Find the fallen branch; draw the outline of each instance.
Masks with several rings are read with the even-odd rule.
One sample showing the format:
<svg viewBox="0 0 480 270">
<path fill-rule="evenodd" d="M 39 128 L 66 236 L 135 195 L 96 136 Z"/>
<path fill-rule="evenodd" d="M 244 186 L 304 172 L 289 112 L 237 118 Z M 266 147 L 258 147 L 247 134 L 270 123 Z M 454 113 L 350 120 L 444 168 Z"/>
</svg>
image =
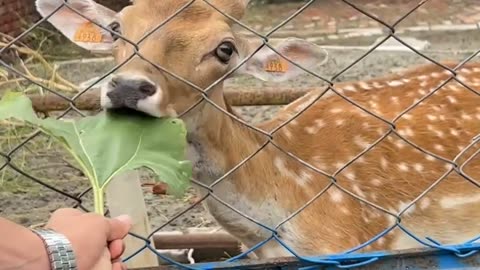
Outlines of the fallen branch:
<svg viewBox="0 0 480 270">
<path fill-rule="evenodd" d="M 226 100 L 233 106 L 249 106 L 272 105 L 282 105 L 287 104 L 315 89 L 316 88 L 304 88 L 300 89 L 286 88 L 267 88 L 257 89 L 231 88 L 225 91 Z M 33 106 L 35 111 L 44 113 L 54 111 L 62 111 L 68 109 L 70 106 L 70 101 L 53 94 L 42 95 L 38 94 L 33 94 L 28 96 L 32 100 Z M 94 111 L 100 109 L 100 101 L 99 90 L 90 90 L 76 99 L 73 105 L 80 110 L 89 111 Z"/>
</svg>

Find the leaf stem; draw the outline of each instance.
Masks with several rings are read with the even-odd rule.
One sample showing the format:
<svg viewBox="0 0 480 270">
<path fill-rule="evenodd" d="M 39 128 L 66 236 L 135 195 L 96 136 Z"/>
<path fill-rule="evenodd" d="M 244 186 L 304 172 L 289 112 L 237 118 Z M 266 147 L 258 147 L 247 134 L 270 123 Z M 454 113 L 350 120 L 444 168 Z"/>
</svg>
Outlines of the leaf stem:
<svg viewBox="0 0 480 270">
<path fill-rule="evenodd" d="M 104 213 L 104 198 L 103 189 L 97 187 L 93 187 L 94 199 L 94 205 L 95 213 L 103 215 Z"/>
</svg>

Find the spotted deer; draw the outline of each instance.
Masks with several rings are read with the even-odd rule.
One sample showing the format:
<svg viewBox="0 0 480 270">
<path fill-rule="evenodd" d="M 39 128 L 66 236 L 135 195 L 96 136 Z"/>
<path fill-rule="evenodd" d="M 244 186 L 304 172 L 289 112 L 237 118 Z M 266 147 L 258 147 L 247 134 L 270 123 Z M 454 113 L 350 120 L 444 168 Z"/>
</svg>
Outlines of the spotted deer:
<svg viewBox="0 0 480 270">
<path fill-rule="evenodd" d="M 342 252 L 360 245 L 399 223 L 420 239 L 430 237 L 443 244 L 459 244 L 480 234 L 480 191 L 477 186 L 480 175 L 480 159 L 476 157 L 478 146 L 473 139 L 480 133 L 480 63 L 468 63 L 458 69 L 456 76 L 472 90 L 453 80 L 434 92 L 435 88 L 454 75 L 433 64 L 414 67 L 403 72 L 365 81 L 335 84 L 335 88 L 343 97 L 330 91 L 315 90 L 288 105 L 270 120 L 257 125 L 256 129 L 271 132 L 298 113 L 298 117 L 274 132 L 268 145 L 269 136 L 248 127 L 225 113 L 236 114 L 223 97 L 223 82 L 218 83 L 206 94 L 211 102 L 201 101 L 193 109 L 187 110 L 202 97 L 193 86 L 174 77 L 181 77 L 204 90 L 235 68 L 231 76 L 246 74 L 267 81 L 285 81 L 302 73 L 301 69 L 279 56 L 259 40 L 246 38 L 237 31 L 235 19 L 240 21 L 246 9 L 248 0 L 216 0 L 191 2 L 184 0 L 135 0 L 118 14 L 90 0 L 71 0 L 67 2 L 77 13 L 66 7 L 58 8 L 64 0 L 37 0 L 38 11 L 45 17 L 58 9 L 48 20 L 67 37 L 81 47 L 93 51 L 112 52 L 117 63 L 124 63 L 102 91 L 102 104 L 105 109 L 127 108 L 143 112 L 155 117 L 181 116 L 188 129 L 188 156 L 194 165 L 194 178 L 208 186 L 230 172 L 224 179 L 213 186 L 212 191 L 225 205 L 211 196 L 204 203 L 216 222 L 249 248 L 269 238 L 273 232 L 256 224 L 253 220 L 277 231 L 278 238 L 299 255 L 317 255 Z M 273 48 L 290 60 L 307 69 L 314 69 L 327 57 L 322 49 L 304 40 L 292 38 L 279 41 Z M 396 226 L 386 234 L 359 251 L 403 249 L 423 246 Z M 259 257 L 290 256 L 290 252 L 272 239 L 254 252 Z M 88 23 L 86 18 L 114 30 L 127 40 Z M 225 203 L 248 216 L 250 220 L 230 209 Z M 137 56 L 130 42 L 139 43 Z M 245 163 L 232 172 L 233 168 L 248 158 Z M 419 101 L 419 105 L 407 111 L 410 106 Z M 451 69 L 456 63 L 445 63 Z M 444 160 L 455 160 L 455 165 Z M 454 170 L 461 170 L 463 177 Z M 169 21 L 156 29 L 165 20 Z"/>
</svg>

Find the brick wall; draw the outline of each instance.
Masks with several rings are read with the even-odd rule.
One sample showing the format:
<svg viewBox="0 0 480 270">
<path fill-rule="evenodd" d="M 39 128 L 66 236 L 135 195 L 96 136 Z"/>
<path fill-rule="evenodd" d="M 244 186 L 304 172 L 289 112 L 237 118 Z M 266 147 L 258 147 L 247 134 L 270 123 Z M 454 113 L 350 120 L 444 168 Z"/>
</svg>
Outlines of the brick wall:
<svg viewBox="0 0 480 270">
<path fill-rule="evenodd" d="M 39 19 L 40 16 L 36 13 L 35 6 L 35 0 L 0 0 L 0 32 L 12 35 L 17 35 L 21 32 L 22 28 L 22 20 L 29 22 L 34 22 Z M 102 0 L 97 1 L 115 10 L 119 10 L 123 6 L 128 4 L 129 0 Z"/>
</svg>

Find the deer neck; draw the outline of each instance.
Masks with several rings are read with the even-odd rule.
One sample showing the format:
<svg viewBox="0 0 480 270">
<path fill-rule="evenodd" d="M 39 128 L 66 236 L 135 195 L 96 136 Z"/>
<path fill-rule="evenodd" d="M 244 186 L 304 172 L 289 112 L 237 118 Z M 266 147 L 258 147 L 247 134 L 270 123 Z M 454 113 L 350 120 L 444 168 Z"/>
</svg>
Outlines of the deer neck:
<svg viewBox="0 0 480 270">
<path fill-rule="evenodd" d="M 223 175 L 249 155 L 259 146 L 261 137 L 253 131 L 230 117 L 225 111 L 236 116 L 232 109 L 225 100 L 223 93 L 223 85 L 211 90 L 213 91 L 209 95 L 209 99 L 216 104 L 218 108 L 204 101 L 195 109 L 190 112 L 184 119 L 187 126 L 187 137 L 189 145 L 188 153 L 189 159 L 194 163 L 194 177 L 208 185 Z"/>
</svg>

